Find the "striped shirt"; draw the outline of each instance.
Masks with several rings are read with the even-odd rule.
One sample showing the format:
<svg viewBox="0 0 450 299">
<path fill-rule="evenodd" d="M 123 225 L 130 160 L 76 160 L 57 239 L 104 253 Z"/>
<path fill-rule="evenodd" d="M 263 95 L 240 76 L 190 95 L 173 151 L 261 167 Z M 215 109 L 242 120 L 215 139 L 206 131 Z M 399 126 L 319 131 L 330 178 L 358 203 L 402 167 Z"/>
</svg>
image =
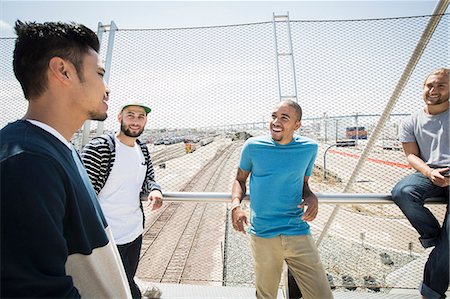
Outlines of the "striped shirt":
<svg viewBox="0 0 450 299">
<path fill-rule="evenodd" d="M 102 188 L 103 188 L 110 173 L 115 160 L 115 144 L 113 134 L 103 135 L 92 139 L 83 149 L 81 156 L 86 169 L 95 191 L 98 194 Z M 153 190 L 157 190 L 161 191 L 161 186 L 155 182 L 153 165 L 147 146 L 138 140 L 136 140 L 141 149 L 145 159 L 147 167 L 146 176 L 141 189 L 141 197 L 146 196 Z"/>
</svg>

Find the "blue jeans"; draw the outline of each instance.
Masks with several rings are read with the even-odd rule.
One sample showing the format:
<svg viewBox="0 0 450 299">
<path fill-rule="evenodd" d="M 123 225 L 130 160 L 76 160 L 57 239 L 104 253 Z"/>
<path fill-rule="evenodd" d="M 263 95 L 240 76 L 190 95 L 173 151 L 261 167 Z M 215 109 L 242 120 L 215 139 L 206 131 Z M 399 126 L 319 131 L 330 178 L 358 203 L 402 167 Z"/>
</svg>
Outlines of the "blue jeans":
<svg viewBox="0 0 450 299">
<path fill-rule="evenodd" d="M 420 236 L 419 240 L 424 248 L 435 246 L 429 256 L 424 268 L 423 281 L 420 288 L 421 293 L 426 299 L 445 298 L 445 293 L 449 285 L 449 227 L 448 218 L 449 212 L 448 205 L 449 187 L 440 187 L 435 185 L 425 176 L 417 172 L 406 177 L 399 182 L 397 184 L 392 191 L 392 198 L 412 225 L 418 232 Z M 442 197 L 443 201 L 447 202 L 447 209 L 442 228 L 438 221 L 428 208 L 424 207 L 424 200 L 430 197 Z"/>
</svg>

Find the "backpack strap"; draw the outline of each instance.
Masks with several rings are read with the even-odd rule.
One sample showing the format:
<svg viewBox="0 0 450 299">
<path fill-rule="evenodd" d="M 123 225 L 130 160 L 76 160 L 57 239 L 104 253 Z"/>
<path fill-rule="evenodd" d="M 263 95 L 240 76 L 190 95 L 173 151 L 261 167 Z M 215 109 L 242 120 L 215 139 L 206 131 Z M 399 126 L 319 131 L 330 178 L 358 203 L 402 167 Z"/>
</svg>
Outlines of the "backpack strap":
<svg viewBox="0 0 450 299">
<path fill-rule="evenodd" d="M 98 137 L 105 139 L 109 147 L 111 153 L 115 151 L 115 140 L 114 135 L 113 133 L 109 133 L 107 134 L 103 134 L 100 136 Z"/>
<path fill-rule="evenodd" d="M 106 183 L 107 180 L 112 169 L 112 157 L 115 151 L 115 142 L 114 133 L 110 133 L 106 134 L 103 134 L 97 137 L 96 138 L 104 140 L 108 146 L 109 150 L 108 164 L 107 167 L 105 175 L 104 183 Z"/>
</svg>

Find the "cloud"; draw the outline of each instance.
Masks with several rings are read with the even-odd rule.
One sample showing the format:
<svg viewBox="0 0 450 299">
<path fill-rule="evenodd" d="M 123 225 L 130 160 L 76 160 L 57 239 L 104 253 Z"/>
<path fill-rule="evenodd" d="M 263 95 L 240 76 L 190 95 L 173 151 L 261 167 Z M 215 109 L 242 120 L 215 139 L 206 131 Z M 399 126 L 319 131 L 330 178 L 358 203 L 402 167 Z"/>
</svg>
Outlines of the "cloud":
<svg viewBox="0 0 450 299">
<path fill-rule="evenodd" d="M 0 37 L 15 37 L 15 35 L 14 31 L 13 26 L 12 26 L 6 22 L 2 20 L 0 20 Z"/>
</svg>

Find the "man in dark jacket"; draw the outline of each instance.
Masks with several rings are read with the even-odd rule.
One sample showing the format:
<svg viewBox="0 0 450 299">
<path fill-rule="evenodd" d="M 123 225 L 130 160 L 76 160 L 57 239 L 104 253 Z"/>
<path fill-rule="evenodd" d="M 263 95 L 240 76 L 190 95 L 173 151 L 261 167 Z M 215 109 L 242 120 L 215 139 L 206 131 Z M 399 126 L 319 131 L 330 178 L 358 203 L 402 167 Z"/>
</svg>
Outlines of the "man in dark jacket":
<svg viewBox="0 0 450 299">
<path fill-rule="evenodd" d="M 15 74 L 22 87 L 25 97 L 28 101 L 28 109 L 23 119 L 7 125 L 0 132 L 0 192 L 1 214 L 1 298 L 131 298 L 125 273 L 115 244 L 79 156 L 69 141 L 86 120 L 104 120 L 107 116 L 109 90 L 103 79 L 104 71 L 99 54 L 99 41 L 94 32 L 82 25 L 61 23 L 23 23 L 17 20 L 15 28 L 17 35 L 13 64 Z"/>
</svg>

